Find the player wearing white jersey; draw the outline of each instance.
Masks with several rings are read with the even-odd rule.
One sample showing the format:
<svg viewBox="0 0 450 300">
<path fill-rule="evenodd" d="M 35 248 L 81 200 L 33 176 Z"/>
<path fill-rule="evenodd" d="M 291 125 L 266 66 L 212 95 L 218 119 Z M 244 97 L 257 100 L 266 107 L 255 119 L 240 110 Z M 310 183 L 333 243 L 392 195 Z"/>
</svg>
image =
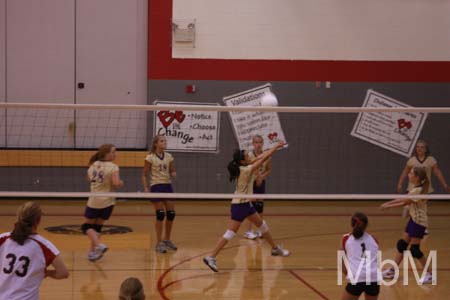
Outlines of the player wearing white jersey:
<svg viewBox="0 0 450 300">
<path fill-rule="evenodd" d="M 114 162 L 116 155 L 116 148 L 111 144 L 103 144 L 91 158 L 89 162 L 89 168 L 87 172 L 87 176 L 90 183 L 91 192 L 104 193 L 113 192 L 117 188 L 123 187 L 124 184 L 119 175 L 119 168 Z M 100 235 L 104 222 L 110 218 L 115 204 L 115 199 L 111 197 L 104 197 L 94 196 L 89 198 L 85 211 L 85 220 L 82 229 L 83 233 L 87 235 L 91 243 L 90 249 L 88 253 L 88 260 L 95 261 L 101 258 L 108 248 L 105 244 L 100 243 Z"/>
<path fill-rule="evenodd" d="M 368 219 L 366 215 L 362 213 L 355 213 L 351 220 L 352 232 L 343 236 L 341 243 L 341 250 L 345 250 L 345 256 L 347 260 L 349 269 L 346 269 L 344 263 L 344 272 L 347 276 L 348 283 L 342 295 L 342 300 L 357 300 L 365 292 L 365 300 L 374 300 L 378 299 L 380 289 L 378 277 L 378 254 L 379 248 L 378 243 L 373 236 L 366 232 L 368 223 Z M 360 266 L 362 267 L 359 274 L 357 273 Z"/>
<path fill-rule="evenodd" d="M 66 266 L 60 257 L 60 252 L 52 243 L 37 233 L 37 229 L 41 220 L 42 212 L 38 204 L 33 202 L 27 202 L 18 209 L 18 219 L 12 232 L 0 234 L 0 300 L 35 300 L 39 299 L 39 288 L 44 277 L 51 277 L 57 279 L 63 279 L 69 276 Z M 52 270 L 46 270 L 51 264 L 55 268 Z"/>
<path fill-rule="evenodd" d="M 247 219 L 253 223 L 260 231 L 264 239 L 269 243 L 272 248 L 271 253 L 274 256 L 288 256 L 290 252 L 275 244 L 266 222 L 262 219 L 253 206 L 249 198 L 240 198 L 236 197 L 231 200 L 231 219 L 227 230 L 223 236 L 219 240 L 211 255 L 203 258 L 204 263 L 215 272 L 219 272 L 216 263 L 216 257 L 223 248 L 236 234 L 239 229 L 242 222 Z M 233 160 L 229 163 L 228 168 L 230 175 L 230 181 L 237 180 L 235 194 L 253 194 L 253 187 L 256 176 L 256 172 L 260 168 L 262 164 L 274 154 L 276 150 L 281 148 L 286 144 L 281 142 L 252 161 L 247 152 L 243 150 L 236 150 L 233 155 Z"/>
<path fill-rule="evenodd" d="M 162 193 L 173 193 L 173 189 L 171 183 L 171 178 L 175 178 L 176 174 L 173 155 L 165 151 L 167 147 L 167 141 L 165 136 L 158 135 L 154 137 L 151 150 L 145 159 L 141 180 L 145 192 Z M 177 247 L 171 239 L 171 234 L 174 220 L 176 215 L 174 202 L 167 198 L 162 199 L 152 198 L 152 202 L 155 210 L 156 220 L 155 224 L 156 238 L 156 242 L 155 250 L 160 253 L 166 253 L 167 249 L 172 250 L 177 250 Z M 166 217 L 164 241 L 162 238 L 163 230 L 163 224 Z M 150 174 L 150 180 L 147 179 Z M 150 190 L 148 186 L 150 182 Z"/>
</svg>

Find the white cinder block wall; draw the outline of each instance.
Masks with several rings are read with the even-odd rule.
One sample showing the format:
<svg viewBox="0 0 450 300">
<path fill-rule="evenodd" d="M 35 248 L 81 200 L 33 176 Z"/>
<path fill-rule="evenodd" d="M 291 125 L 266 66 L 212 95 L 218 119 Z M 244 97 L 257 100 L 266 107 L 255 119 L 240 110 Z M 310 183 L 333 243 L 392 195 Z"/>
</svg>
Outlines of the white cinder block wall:
<svg viewBox="0 0 450 300">
<path fill-rule="evenodd" d="M 210 0 L 173 0 L 173 19 L 196 19 L 197 27 L 197 40 L 195 49 L 173 49 L 173 58 L 259 59 L 330 60 L 358 60 L 431 61 L 450 61 L 450 0 L 444 0 L 302 0 L 230 0 L 226 1 Z"/>
</svg>

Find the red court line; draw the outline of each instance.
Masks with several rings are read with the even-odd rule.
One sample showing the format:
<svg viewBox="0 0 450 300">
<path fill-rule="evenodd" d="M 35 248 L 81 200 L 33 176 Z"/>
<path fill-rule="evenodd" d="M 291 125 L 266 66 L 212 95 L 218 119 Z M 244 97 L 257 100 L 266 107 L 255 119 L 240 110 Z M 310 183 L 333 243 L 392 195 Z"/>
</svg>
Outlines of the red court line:
<svg viewBox="0 0 450 300">
<path fill-rule="evenodd" d="M 309 288 L 313 291 L 324 300 L 330 300 L 330 298 L 329 298 L 322 293 L 318 290 L 315 288 L 305 280 L 299 275 L 293 271 L 292 270 L 288 270 L 288 272 L 292 275 Z"/>
</svg>

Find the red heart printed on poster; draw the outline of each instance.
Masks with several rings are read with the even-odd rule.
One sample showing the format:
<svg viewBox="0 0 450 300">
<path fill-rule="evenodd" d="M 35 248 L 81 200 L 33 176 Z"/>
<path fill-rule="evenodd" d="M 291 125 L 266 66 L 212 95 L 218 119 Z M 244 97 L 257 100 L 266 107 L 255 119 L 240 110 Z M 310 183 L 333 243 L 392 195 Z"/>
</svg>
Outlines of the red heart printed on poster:
<svg viewBox="0 0 450 300">
<path fill-rule="evenodd" d="M 165 128 L 166 128 L 172 124 L 172 123 L 175 118 L 175 114 L 169 111 L 159 111 L 157 115 L 160 121 Z"/>
<path fill-rule="evenodd" d="M 183 112 L 184 111 L 175 111 L 175 119 L 180 123 L 182 123 L 184 120 L 186 116 Z"/>
<path fill-rule="evenodd" d="M 412 123 L 409 121 L 405 121 L 405 119 L 399 119 L 397 120 L 398 126 L 398 128 L 401 129 L 405 127 L 408 129 L 410 129 L 412 127 Z"/>
<path fill-rule="evenodd" d="M 277 138 L 278 135 L 277 132 L 272 132 L 274 133 L 269 133 L 268 136 L 269 140 L 273 141 L 273 140 Z"/>
</svg>

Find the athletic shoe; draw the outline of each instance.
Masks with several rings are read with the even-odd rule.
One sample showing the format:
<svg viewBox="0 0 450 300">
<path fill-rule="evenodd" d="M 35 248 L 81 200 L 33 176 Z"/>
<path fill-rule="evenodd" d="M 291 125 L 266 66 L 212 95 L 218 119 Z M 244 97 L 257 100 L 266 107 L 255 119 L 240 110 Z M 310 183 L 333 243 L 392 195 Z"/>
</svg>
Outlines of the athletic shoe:
<svg viewBox="0 0 450 300">
<path fill-rule="evenodd" d="M 167 248 L 165 243 L 163 242 L 158 243 L 155 247 L 155 250 L 160 253 L 165 253 L 167 252 Z"/>
<path fill-rule="evenodd" d="M 107 246 L 103 244 L 99 244 L 94 250 L 89 252 L 88 257 L 89 260 L 93 262 L 98 260 L 103 257 L 104 253 L 108 250 L 108 247 Z"/>
<path fill-rule="evenodd" d="M 433 283 L 432 282 L 432 274 L 429 272 L 427 272 L 425 276 L 422 278 L 421 279 L 419 282 L 420 285 L 425 284 Z"/>
<path fill-rule="evenodd" d="M 255 240 L 258 236 L 257 234 L 252 231 L 247 231 L 242 235 L 246 238 L 251 240 Z"/>
<path fill-rule="evenodd" d="M 203 258 L 203 261 L 212 271 L 217 272 L 218 272 L 218 268 L 216 262 L 216 258 L 209 256 L 207 256 Z"/>
<path fill-rule="evenodd" d="M 262 235 L 261 231 L 257 230 L 258 231 L 255 231 L 256 236 L 257 234 L 257 238 L 263 238 L 263 233 Z"/>
<path fill-rule="evenodd" d="M 409 205 L 407 205 L 403 207 L 402 216 L 402 218 L 406 218 L 405 219 L 409 217 Z"/>
<path fill-rule="evenodd" d="M 164 240 L 163 242 L 165 245 L 167 249 L 175 251 L 178 249 L 176 245 L 170 240 Z"/>
<path fill-rule="evenodd" d="M 271 250 L 271 255 L 274 256 L 281 256 L 285 257 L 290 255 L 290 252 L 288 250 L 284 249 L 279 245 L 277 247 Z"/>
<path fill-rule="evenodd" d="M 383 279 L 393 279 L 395 275 L 395 273 L 394 269 L 390 268 L 385 270 L 382 272 L 382 275 Z"/>
</svg>

